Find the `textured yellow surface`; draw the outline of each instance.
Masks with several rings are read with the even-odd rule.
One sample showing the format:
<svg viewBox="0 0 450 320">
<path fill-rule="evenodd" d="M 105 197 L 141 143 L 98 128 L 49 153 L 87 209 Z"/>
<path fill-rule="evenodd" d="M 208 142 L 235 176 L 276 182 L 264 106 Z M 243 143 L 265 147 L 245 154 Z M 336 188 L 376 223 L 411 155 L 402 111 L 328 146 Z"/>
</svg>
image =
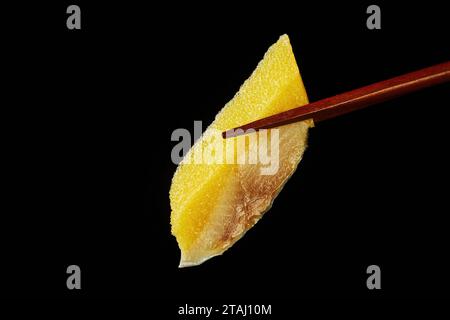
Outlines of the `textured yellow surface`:
<svg viewBox="0 0 450 320">
<path fill-rule="evenodd" d="M 181 250 L 180 267 L 197 265 L 214 256 L 221 254 L 243 236 L 271 206 L 272 202 L 286 181 L 295 170 L 306 147 L 308 128 L 312 126 L 312 120 L 279 127 L 280 144 L 279 149 L 279 171 L 274 175 L 260 175 L 260 164 L 197 164 L 187 163 L 187 159 L 193 159 L 194 154 L 214 144 L 224 147 L 225 139 L 210 139 L 214 130 L 226 130 L 248 122 L 308 103 L 307 97 L 289 40 L 288 35 L 283 35 L 275 44 L 271 46 L 251 76 L 247 79 L 233 99 L 218 113 L 215 120 L 191 149 L 183 162 L 179 165 L 173 178 L 170 193 L 172 233 L 176 238 Z M 253 150 L 247 148 L 247 152 L 257 152 Z"/>
</svg>

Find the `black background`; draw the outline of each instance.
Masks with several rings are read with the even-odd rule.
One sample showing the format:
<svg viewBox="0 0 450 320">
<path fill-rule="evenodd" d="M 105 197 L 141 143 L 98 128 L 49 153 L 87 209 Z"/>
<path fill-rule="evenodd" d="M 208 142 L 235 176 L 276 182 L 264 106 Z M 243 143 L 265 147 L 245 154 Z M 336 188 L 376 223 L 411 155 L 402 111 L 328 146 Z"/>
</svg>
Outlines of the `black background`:
<svg viewBox="0 0 450 320">
<path fill-rule="evenodd" d="M 178 269 L 179 251 L 169 225 L 170 208 L 168 193 L 175 167 L 170 158 L 172 130 L 182 127 L 193 131 L 193 120 L 209 124 L 223 105 L 230 100 L 273 42 L 284 32 L 289 35 L 309 97 L 313 101 L 449 59 L 449 15 L 439 3 L 379 3 L 382 11 L 382 30 L 367 30 L 365 9 L 371 2 L 332 4 L 300 1 L 247 5 L 233 3 L 145 5 L 123 1 L 118 3 L 75 1 L 82 9 L 82 30 L 66 30 L 66 9 L 71 1 L 51 4 L 23 4 L 4 11 L 4 42 L 5 64 L 2 107 L 3 161 L 1 293 L 8 297 L 54 298 L 153 297 L 170 301 L 171 313 L 179 302 L 235 303 L 239 302 L 274 303 L 277 299 L 318 298 L 448 297 L 448 188 L 448 129 L 449 85 L 442 85 L 319 124 L 310 131 L 309 147 L 299 167 L 264 218 L 246 236 L 223 255 L 195 268 Z M 382 291 L 369 291 L 366 287 L 366 268 L 373 263 L 382 267 Z M 82 269 L 82 291 L 66 290 L 66 268 L 75 263 Z"/>
</svg>

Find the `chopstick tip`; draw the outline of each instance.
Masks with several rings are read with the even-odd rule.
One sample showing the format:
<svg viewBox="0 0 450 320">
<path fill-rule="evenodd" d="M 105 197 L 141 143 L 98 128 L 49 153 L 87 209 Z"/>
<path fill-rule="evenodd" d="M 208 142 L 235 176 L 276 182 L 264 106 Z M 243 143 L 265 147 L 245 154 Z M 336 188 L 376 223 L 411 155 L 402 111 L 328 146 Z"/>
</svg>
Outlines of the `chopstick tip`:
<svg viewBox="0 0 450 320">
<path fill-rule="evenodd" d="M 246 126 L 242 127 L 238 127 L 224 131 L 223 130 L 222 135 L 223 139 L 235 137 L 247 134 L 252 132 L 253 130 L 253 133 L 255 129 L 246 130 L 242 129 Z"/>
<path fill-rule="evenodd" d="M 222 138 L 224 139 L 234 137 L 236 135 L 236 131 L 234 129 L 230 129 L 230 130 L 223 131 L 222 134 Z"/>
</svg>

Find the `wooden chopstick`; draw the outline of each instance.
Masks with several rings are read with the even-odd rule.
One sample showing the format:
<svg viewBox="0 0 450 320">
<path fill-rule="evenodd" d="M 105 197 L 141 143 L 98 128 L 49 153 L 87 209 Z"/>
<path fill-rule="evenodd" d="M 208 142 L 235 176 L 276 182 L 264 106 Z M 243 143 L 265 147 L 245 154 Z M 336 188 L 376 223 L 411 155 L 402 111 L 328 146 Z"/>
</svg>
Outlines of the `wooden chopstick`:
<svg viewBox="0 0 450 320">
<path fill-rule="evenodd" d="M 258 130 L 271 128 L 308 119 L 312 119 L 316 122 L 332 118 L 379 103 L 431 86 L 450 81 L 450 61 L 436 65 L 379 82 L 353 90 L 331 97 L 299 107 L 292 109 L 231 129 L 222 133 L 223 138 L 227 138 L 245 134 L 248 129 Z"/>
</svg>

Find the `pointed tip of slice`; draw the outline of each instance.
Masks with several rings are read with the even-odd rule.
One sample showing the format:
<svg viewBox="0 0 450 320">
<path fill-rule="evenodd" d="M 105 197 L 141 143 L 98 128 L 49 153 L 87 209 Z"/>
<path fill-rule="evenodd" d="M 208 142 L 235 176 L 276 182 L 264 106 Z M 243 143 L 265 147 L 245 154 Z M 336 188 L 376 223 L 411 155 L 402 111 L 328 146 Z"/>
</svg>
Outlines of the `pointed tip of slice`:
<svg viewBox="0 0 450 320">
<path fill-rule="evenodd" d="M 211 254 L 213 255 L 208 255 L 201 257 L 191 258 L 182 253 L 181 255 L 180 262 L 178 268 L 183 268 L 197 266 L 202 264 L 208 260 L 214 257 L 221 255 L 223 253 Z"/>
</svg>

